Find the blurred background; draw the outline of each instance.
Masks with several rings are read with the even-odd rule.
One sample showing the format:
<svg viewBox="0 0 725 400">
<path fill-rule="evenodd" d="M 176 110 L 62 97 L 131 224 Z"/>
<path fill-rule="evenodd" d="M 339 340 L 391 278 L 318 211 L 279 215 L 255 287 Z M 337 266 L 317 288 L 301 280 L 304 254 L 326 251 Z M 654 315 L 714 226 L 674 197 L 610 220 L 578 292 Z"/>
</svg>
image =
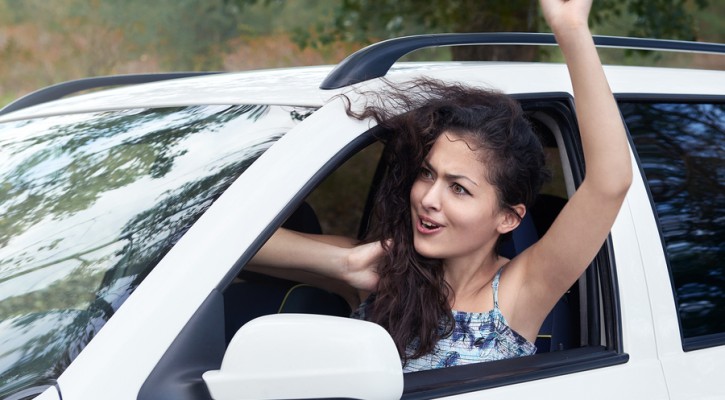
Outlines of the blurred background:
<svg viewBox="0 0 725 400">
<path fill-rule="evenodd" d="M 539 12 L 537 0 L 430 0 L 426 1 L 404 0 L 154 0 L 0 0 L 0 107 L 23 95 L 45 86 L 73 79 L 100 75 L 157 72 L 214 70 L 236 71 L 249 69 L 337 63 L 350 53 L 372 42 L 402 35 L 441 32 L 526 31 L 541 32 L 548 30 Z M 594 0 L 591 23 L 596 34 L 721 42 L 725 42 L 725 0 Z M 408 56 L 409 60 L 558 60 L 558 53 L 550 48 L 519 47 L 463 47 L 452 50 L 445 48 L 420 51 Z M 725 69 L 725 56 L 649 53 L 605 49 L 602 54 L 605 63 L 680 66 L 714 69 Z"/>
</svg>

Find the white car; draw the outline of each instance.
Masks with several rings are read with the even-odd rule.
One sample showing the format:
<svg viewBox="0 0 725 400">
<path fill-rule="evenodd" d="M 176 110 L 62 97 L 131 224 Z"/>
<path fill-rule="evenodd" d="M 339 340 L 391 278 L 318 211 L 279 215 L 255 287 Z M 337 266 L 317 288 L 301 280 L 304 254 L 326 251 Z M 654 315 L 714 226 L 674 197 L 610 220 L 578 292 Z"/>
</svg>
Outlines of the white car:
<svg viewBox="0 0 725 400">
<path fill-rule="evenodd" d="M 380 136 L 388 135 L 372 123 L 347 117 L 341 93 L 358 102 L 357 89 L 376 89 L 386 81 L 399 82 L 422 76 L 501 89 L 518 99 L 543 139 L 553 177 L 507 248 L 514 254 L 543 233 L 584 174 L 569 78 L 564 64 L 481 62 L 395 63 L 399 56 L 420 47 L 474 43 L 554 43 L 551 35 L 505 35 L 475 34 L 403 38 L 373 45 L 338 65 L 234 73 L 111 77 L 60 84 L 19 100 L 0 111 L 0 398 L 38 400 L 328 398 L 393 399 L 454 398 L 619 399 L 725 399 L 725 131 L 725 71 L 611 66 L 604 67 L 629 131 L 633 165 L 638 172 L 608 239 L 589 269 L 559 303 L 542 327 L 535 356 L 404 374 L 390 336 L 376 324 L 346 318 L 350 310 L 341 299 L 321 289 L 250 273 L 243 267 L 277 227 L 356 236 L 366 233 L 373 192 L 386 167 Z M 723 45 L 597 38 L 601 45 L 672 48 L 725 53 Z M 68 92 L 98 85 L 119 86 L 61 99 Z"/>
</svg>

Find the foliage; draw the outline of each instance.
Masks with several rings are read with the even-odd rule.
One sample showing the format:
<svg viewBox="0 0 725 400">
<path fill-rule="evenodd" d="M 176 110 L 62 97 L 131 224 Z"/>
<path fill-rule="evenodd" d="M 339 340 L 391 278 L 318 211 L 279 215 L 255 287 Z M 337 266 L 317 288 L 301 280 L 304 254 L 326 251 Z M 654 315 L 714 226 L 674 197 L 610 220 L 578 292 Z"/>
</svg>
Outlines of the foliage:
<svg viewBox="0 0 725 400">
<path fill-rule="evenodd" d="M 514 0 L 482 3 L 475 0 L 435 0 L 424 2 L 413 0 L 342 0 L 335 9 L 331 23 L 320 21 L 312 31 L 297 30 L 296 36 L 301 46 L 321 47 L 337 41 L 369 42 L 404 35 L 446 32 L 486 32 L 499 31 L 532 32 L 541 31 L 545 25 L 538 9 L 538 0 Z M 593 26 L 601 25 L 613 19 L 626 19 L 628 23 L 625 31 L 617 34 L 630 36 L 692 40 L 697 37 L 692 12 L 707 6 L 707 0 L 599 0 L 593 3 L 591 18 Z M 537 53 L 526 47 L 515 50 L 479 50 L 464 47 L 452 49 L 453 59 L 499 59 L 504 58 L 533 59 Z"/>
<path fill-rule="evenodd" d="M 476 2 L 472 0 L 431 0 L 426 2 L 410 0 L 295 0 L 159 0 L 152 2 L 137 0 L 0 0 L 0 56 L 5 62 L 0 64 L 0 105 L 41 87 L 67 80 L 99 75 L 194 70 L 235 70 L 335 63 L 366 43 L 399 35 L 459 31 L 539 31 L 545 29 L 535 0 Z M 725 37 L 722 21 L 725 3 L 710 1 L 705 10 L 705 0 L 596 0 L 592 14 L 592 22 L 598 34 L 724 41 Z M 530 47 L 465 46 L 454 48 L 439 48 L 413 53 L 407 59 L 530 59 L 540 56 L 541 49 Z M 670 55 L 655 59 L 635 54 L 623 59 L 621 49 L 608 62 L 689 66 L 722 69 L 722 63 L 715 55 L 706 60 L 700 56 L 682 55 L 673 64 Z"/>
<path fill-rule="evenodd" d="M 632 21 L 626 35 L 637 37 L 646 37 L 667 39 L 698 40 L 692 11 L 696 8 L 703 9 L 707 6 L 707 0 L 629 0 L 625 1 L 617 0 L 600 0 L 593 3 L 593 22 L 601 23 L 610 18 L 622 18 L 629 16 Z"/>
<path fill-rule="evenodd" d="M 6 6 L 13 11 L 5 18 L 16 23 L 32 19 L 50 30 L 68 37 L 70 44 L 80 39 L 79 34 L 87 41 L 99 40 L 98 45 L 90 47 L 95 54 L 111 63 L 122 57 L 131 56 L 150 51 L 164 55 L 163 64 L 181 67 L 176 69 L 214 69 L 220 66 L 219 52 L 229 39 L 238 35 L 240 26 L 237 22 L 240 10 L 236 4 L 222 0 L 197 1 L 193 0 L 159 0 L 151 3 L 140 0 L 127 0 L 123 2 L 71 0 L 48 2 L 40 0 L 6 0 Z M 109 47 L 109 33 L 122 35 L 128 40 L 123 48 Z M 108 51 L 116 51 L 109 56 Z"/>
</svg>

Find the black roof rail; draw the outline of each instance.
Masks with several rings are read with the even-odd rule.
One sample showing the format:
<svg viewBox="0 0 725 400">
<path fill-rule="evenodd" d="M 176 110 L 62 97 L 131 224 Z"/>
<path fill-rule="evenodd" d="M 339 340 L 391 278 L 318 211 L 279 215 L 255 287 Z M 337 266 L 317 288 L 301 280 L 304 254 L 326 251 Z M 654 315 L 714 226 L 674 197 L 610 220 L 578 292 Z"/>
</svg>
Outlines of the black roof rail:
<svg viewBox="0 0 725 400">
<path fill-rule="evenodd" d="M 88 78 L 69 81 L 49 86 L 26 95 L 10 103 L 0 110 L 0 115 L 6 114 L 20 109 L 62 98 L 68 95 L 82 91 L 96 88 L 127 85 L 146 83 L 174 79 L 206 75 L 220 73 L 218 72 L 176 72 L 172 73 L 136 74 L 104 76 Z"/>
<path fill-rule="evenodd" d="M 321 84 L 320 89 L 336 89 L 368 80 L 385 76 L 392 65 L 406 54 L 419 49 L 431 47 L 469 45 L 556 45 L 555 35 L 548 33 L 453 33 L 449 34 L 434 34 L 410 36 L 391 39 L 370 45 L 350 55 L 336 66 Z M 594 42 L 599 47 L 627 48 L 625 49 L 725 54 L 725 44 L 654 39 L 602 36 L 594 35 Z"/>
</svg>

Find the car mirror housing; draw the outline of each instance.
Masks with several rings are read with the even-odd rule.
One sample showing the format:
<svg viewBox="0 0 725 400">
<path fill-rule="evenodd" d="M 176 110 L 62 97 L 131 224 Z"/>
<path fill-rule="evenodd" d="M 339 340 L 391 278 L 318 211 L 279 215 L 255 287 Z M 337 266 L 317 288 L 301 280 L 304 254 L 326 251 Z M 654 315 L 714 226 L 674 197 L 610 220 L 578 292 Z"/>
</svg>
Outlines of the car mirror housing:
<svg viewBox="0 0 725 400">
<path fill-rule="evenodd" d="M 399 399 L 403 394 L 403 374 L 399 355 L 392 339 L 386 331 L 377 324 L 349 318 L 304 314 L 279 314 L 260 317 L 249 322 L 237 331 L 226 350 L 220 369 L 204 372 L 203 378 L 214 400 L 249 399 L 355 398 L 360 399 Z"/>
</svg>

